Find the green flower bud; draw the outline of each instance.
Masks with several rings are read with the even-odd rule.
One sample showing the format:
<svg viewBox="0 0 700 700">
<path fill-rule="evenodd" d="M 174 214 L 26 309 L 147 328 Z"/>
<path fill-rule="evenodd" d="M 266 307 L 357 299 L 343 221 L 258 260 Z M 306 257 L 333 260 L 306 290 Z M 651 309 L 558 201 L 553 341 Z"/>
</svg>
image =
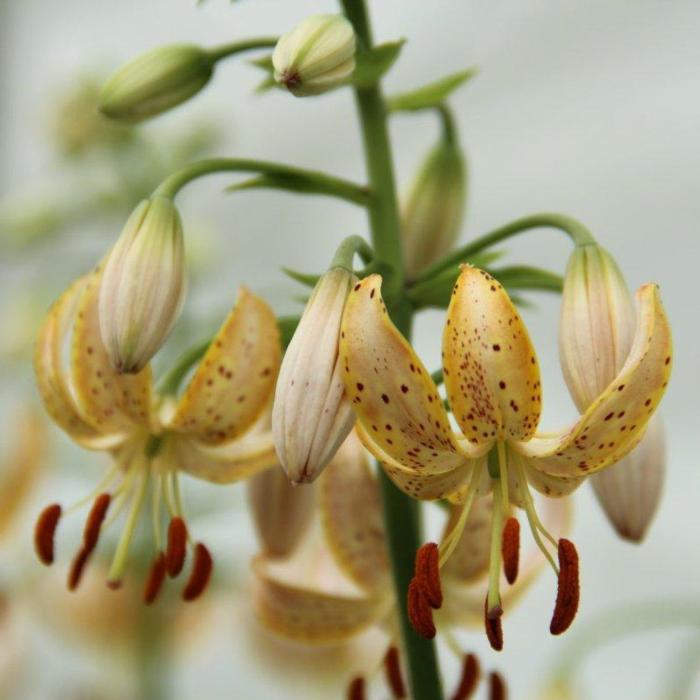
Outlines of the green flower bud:
<svg viewBox="0 0 700 700">
<path fill-rule="evenodd" d="M 429 153 L 419 170 L 402 204 L 401 221 L 407 275 L 411 278 L 440 258 L 450 250 L 459 234 L 463 222 L 466 197 L 466 170 L 463 156 L 458 146 L 444 138 Z"/>
<path fill-rule="evenodd" d="M 280 38 L 273 53 L 274 79 L 297 96 L 317 95 L 337 87 L 346 82 L 355 70 L 355 51 L 356 45 L 354 31 L 349 21 L 341 15 L 315 15 L 304 20 L 291 31 Z"/>
<path fill-rule="evenodd" d="M 130 216 L 118 240 L 109 254 L 102 276 L 98 308 L 101 336 L 112 365 L 120 372 L 135 373 L 141 370 L 159 349 L 169 334 L 180 312 L 186 287 L 183 231 L 179 214 L 171 199 L 160 195 L 141 202 Z"/>
<path fill-rule="evenodd" d="M 122 67 L 108 80 L 101 93 L 99 107 L 103 114 L 114 119 L 135 123 L 159 114 L 185 101 L 201 90 L 208 83 L 213 71 L 213 63 L 206 51 L 195 45 L 175 44 L 157 48 L 139 56 Z"/>
</svg>

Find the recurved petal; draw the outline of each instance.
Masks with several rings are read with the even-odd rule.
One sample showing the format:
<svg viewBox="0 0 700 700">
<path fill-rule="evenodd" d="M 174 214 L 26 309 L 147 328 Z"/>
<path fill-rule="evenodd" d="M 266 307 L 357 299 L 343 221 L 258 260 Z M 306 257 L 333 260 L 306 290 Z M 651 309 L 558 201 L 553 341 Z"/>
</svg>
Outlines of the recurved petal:
<svg viewBox="0 0 700 700">
<path fill-rule="evenodd" d="M 369 466 L 364 448 L 355 434 L 351 433 L 321 476 L 319 484 L 319 501 L 321 520 L 326 542 L 333 554 L 339 568 L 361 587 L 370 591 L 386 588 L 389 580 L 389 564 L 379 490 L 376 479 Z"/>
<path fill-rule="evenodd" d="M 273 312 L 265 302 L 245 288 L 241 288 L 236 305 L 214 339 L 183 395 L 169 424 L 169 428 L 189 435 L 204 443 L 216 445 L 230 441 L 245 433 L 259 417 L 270 401 L 278 371 L 281 352 L 278 327 Z"/>
<path fill-rule="evenodd" d="M 634 341 L 626 362 L 616 377 L 573 427 L 552 436 L 536 437 L 528 442 L 515 442 L 511 445 L 526 458 L 532 467 L 554 476 L 580 476 L 595 472 L 621 459 L 641 440 L 647 423 L 663 396 L 671 371 L 672 344 L 670 327 L 656 285 L 648 284 L 638 290 L 638 320 Z"/>
<path fill-rule="evenodd" d="M 341 642 L 350 638 L 380 620 L 387 608 L 387 599 L 383 597 L 354 596 L 333 594 L 286 582 L 274 576 L 267 561 L 261 556 L 253 561 L 254 582 L 253 593 L 253 605 L 260 622 L 272 632 L 290 639 L 310 644 L 323 644 Z"/>
<path fill-rule="evenodd" d="M 503 286 L 484 270 L 464 265 L 454 288 L 443 337 L 444 380 L 453 413 L 466 437 L 475 444 L 489 443 L 497 439 L 526 439 L 533 435 L 539 422 L 541 407 L 541 390 L 539 370 L 535 352 L 524 324 Z"/>
<path fill-rule="evenodd" d="M 523 456 L 509 448 L 508 457 L 510 467 L 508 471 L 510 488 L 510 501 L 519 508 L 524 506 L 522 491 L 523 486 L 520 482 L 520 474 L 524 473 L 526 482 L 540 493 L 551 498 L 558 498 L 568 495 L 577 489 L 585 480 L 587 476 L 556 476 L 548 474 L 533 468 Z"/>
<path fill-rule="evenodd" d="M 427 473 L 449 472 L 463 465 L 464 459 L 459 452 L 456 437 L 451 428 L 435 384 L 409 344 L 390 320 L 381 296 L 381 276 L 371 275 L 355 285 L 347 300 L 341 330 L 340 350 L 345 388 L 358 420 L 375 445 L 392 460 L 405 467 Z"/>
</svg>

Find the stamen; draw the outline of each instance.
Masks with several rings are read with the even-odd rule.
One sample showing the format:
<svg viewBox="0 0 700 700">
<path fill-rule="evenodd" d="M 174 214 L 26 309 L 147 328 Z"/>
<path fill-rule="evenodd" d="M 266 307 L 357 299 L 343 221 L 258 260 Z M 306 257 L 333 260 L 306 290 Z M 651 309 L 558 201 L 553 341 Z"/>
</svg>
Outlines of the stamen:
<svg viewBox="0 0 700 700">
<path fill-rule="evenodd" d="M 352 680 L 348 688 L 347 699 L 350 700 L 365 700 L 366 696 L 365 691 L 365 681 L 363 677 L 359 676 Z"/>
<path fill-rule="evenodd" d="M 569 540 L 563 538 L 559 540 L 558 555 L 560 571 L 558 579 L 558 587 L 556 603 L 550 626 L 550 632 L 554 635 L 560 634 L 567 630 L 575 617 L 578 608 L 580 595 L 579 572 L 579 558 L 574 544 Z"/>
<path fill-rule="evenodd" d="M 193 601 L 199 597 L 205 589 L 209 581 L 212 572 L 213 564 L 212 558 L 207 548 L 201 543 L 196 543 L 194 550 L 194 559 L 192 569 L 190 575 L 183 593 L 183 599 L 187 602 Z"/>
<path fill-rule="evenodd" d="M 436 631 L 432 615 L 432 610 L 427 600 L 423 594 L 417 581 L 414 577 L 409 584 L 407 595 L 407 602 L 408 616 L 411 623 L 414 628 L 419 635 L 427 639 L 434 639 Z"/>
<path fill-rule="evenodd" d="M 460 540 L 470 512 L 476 492 L 482 465 L 480 464 L 473 469 L 471 480 L 466 493 L 464 502 L 461 507 L 460 516 L 452 529 L 440 544 L 440 567 L 442 567 L 449 559 Z"/>
<path fill-rule="evenodd" d="M 502 540 L 502 551 L 504 574 L 509 584 L 513 585 L 517 578 L 519 566 L 520 528 L 519 521 L 514 517 L 509 517 L 503 529 Z"/>
<path fill-rule="evenodd" d="M 143 594 L 143 600 L 146 605 L 151 605 L 156 599 L 161 589 L 166 573 L 166 560 L 163 552 L 159 551 L 153 562 L 147 579 Z"/>
<path fill-rule="evenodd" d="M 176 516 L 171 519 L 168 530 L 168 542 L 165 556 L 168 575 L 172 578 L 176 577 L 182 570 L 186 557 L 187 529 L 184 521 L 180 516 Z"/>
<path fill-rule="evenodd" d="M 88 495 L 76 502 L 66 509 L 65 513 L 68 514 L 73 512 L 90 502 L 92 502 L 103 492 L 105 492 L 123 465 L 121 461 L 118 461 L 113 464 L 94 490 Z"/>
<path fill-rule="evenodd" d="M 501 618 L 502 616 L 502 609 L 499 607 L 490 611 L 488 603 L 488 595 L 485 601 L 484 618 L 486 635 L 491 646 L 494 650 L 499 651 L 503 650 L 503 635 Z"/>
<path fill-rule="evenodd" d="M 44 509 L 40 514 L 35 525 L 34 540 L 35 550 L 40 561 L 47 566 L 52 564 L 54 560 L 54 539 L 55 531 L 62 512 L 62 507 L 58 504 L 51 504 Z"/>
<path fill-rule="evenodd" d="M 80 582 L 84 568 L 87 563 L 92 550 L 90 550 L 83 546 L 77 552 L 71 564 L 68 575 L 67 582 L 68 590 L 72 592 L 76 590 Z"/>
<path fill-rule="evenodd" d="M 462 671 L 459 683 L 450 700 L 468 700 L 472 696 L 478 685 L 480 674 L 480 669 L 477 657 L 474 654 L 470 653 L 464 656 Z"/>
<path fill-rule="evenodd" d="M 101 528 L 111 501 L 111 495 L 108 493 L 101 493 L 95 500 L 92 508 L 87 518 L 83 534 L 83 546 L 88 552 L 92 552 L 97 545 Z"/>
<path fill-rule="evenodd" d="M 494 671 L 490 673 L 489 680 L 489 700 L 506 700 L 507 695 L 505 682 L 502 677 L 498 672 Z"/>
<path fill-rule="evenodd" d="M 385 674 L 387 683 L 392 692 L 392 697 L 398 699 L 406 697 L 406 690 L 405 685 L 401 671 L 399 655 L 397 647 L 393 646 L 388 649 L 384 659 Z"/>
<path fill-rule="evenodd" d="M 501 562 L 502 552 L 503 514 L 501 485 L 499 479 L 492 479 L 493 491 L 493 507 L 491 527 L 491 539 L 489 565 L 489 578 L 487 604 L 489 615 L 495 614 L 501 608 L 500 585 Z"/>
<path fill-rule="evenodd" d="M 502 441 L 497 441 L 497 449 L 499 469 L 499 474 L 502 492 L 502 503 L 504 512 L 508 512 L 509 506 L 508 478 L 507 463 L 506 444 Z"/>
<path fill-rule="evenodd" d="M 415 560 L 415 578 L 422 593 L 432 608 L 437 609 L 441 607 L 443 600 L 440 577 L 439 562 L 439 549 L 436 543 L 431 542 L 423 545 L 418 549 Z"/>
<path fill-rule="evenodd" d="M 157 474 L 152 491 L 152 523 L 155 546 L 156 550 L 160 552 L 162 548 L 161 525 L 160 511 L 161 509 L 162 482 L 163 476 Z"/>
</svg>

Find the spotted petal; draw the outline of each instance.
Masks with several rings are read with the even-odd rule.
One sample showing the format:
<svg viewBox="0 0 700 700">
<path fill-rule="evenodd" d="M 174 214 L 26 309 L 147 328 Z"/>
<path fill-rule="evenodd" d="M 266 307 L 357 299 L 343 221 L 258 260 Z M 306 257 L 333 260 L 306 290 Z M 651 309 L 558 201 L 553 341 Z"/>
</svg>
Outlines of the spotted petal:
<svg viewBox="0 0 700 700">
<path fill-rule="evenodd" d="M 178 405 L 169 427 L 174 430 L 185 433 L 204 443 L 216 445 L 233 440 L 246 432 L 259 417 L 269 402 L 273 391 L 279 366 L 281 353 L 278 327 L 274 314 L 265 302 L 245 288 L 241 288 L 238 301 L 207 351 Z"/>
<path fill-rule="evenodd" d="M 389 319 L 381 294 L 381 276 L 371 275 L 354 286 L 347 300 L 341 330 L 340 351 L 346 392 L 360 423 L 375 445 L 392 460 L 407 468 L 434 474 L 448 472 L 463 465 L 464 461 L 434 382 L 409 344 Z"/>
<path fill-rule="evenodd" d="M 535 352 L 524 324 L 503 286 L 485 271 L 465 265 L 454 287 L 443 337 L 444 380 L 451 408 L 465 436 L 475 444 L 489 443 L 498 439 L 526 439 L 534 433 L 540 418 L 541 398 L 540 376 Z"/>
<path fill-rule="evenodd" d="M 627 360 L 617 376 L 574 426 L 554 436 L 535 438 L 529 442 L 513 443 L 513 447 L 528 459 L 529 464 L 536 469 L 555 476 L 579 476 L 595 472 L 621 459 L 640 441 L 647 423 L 663 396 L 671 371 L 672 342 L 670 329 L 657 286 L 649 283 L 638 290 L 638 320 L 634 341 Z"/>
</svg>

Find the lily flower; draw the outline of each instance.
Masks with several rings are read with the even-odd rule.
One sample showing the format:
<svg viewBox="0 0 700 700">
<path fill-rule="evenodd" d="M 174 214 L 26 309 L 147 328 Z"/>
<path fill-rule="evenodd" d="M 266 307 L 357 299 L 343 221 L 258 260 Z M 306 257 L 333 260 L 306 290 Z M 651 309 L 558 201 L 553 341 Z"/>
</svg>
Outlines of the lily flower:
<svg viewBox="0 0 700 700">
<path fill-rule="evenodd" d="M 466 520 L 474 498 L 493 492 L 489 565 L 489 589 L 485 609 L 485 625 L 493 647 L 502 646 L 500 579 L 504 525 L 511 505 L 524 509 L 534 538 L 558 575 L 558 596 L 550 631 L 558 635 L 570 626 L 578 606 L 578 556 L 572 543 L 565 539 L 555 540 L 542 524 L 534 507 L 530 487 L 552 498 L 569 494 L 588 476 L 620 460 L 640 441 L 647 423 L 662 398 L 671 370 L 671 333 L 656 284 L 643 285 L 637 293 L 639 307 L 636 331 L 629 355 L 621 369 L 575 424 L 555 433 L 536 433 L 541 413 L 541 386 L 537 358 L 524 323 L 504 289 L 489 273 L 464 265 L 453 291 L 443 338 L 443 371 L 449 406 L 461 432 L 454 431 L 434 381 L 411 347 L 390 320 L 381 295 L 381 276 L 372 274 L 355 285 L 346 305 L 341 331 L 340 349 L 346 391 L 356 413 L 358 434 L 369 451 L 381 462 L 391 480 L 410 497 L 427 500 L 448 498 L 462 507 L 462 521 Z M 414 599 L 439 607 L 424 586 L 418 585 L 420 595 Z M 442 566 L 449 557 L 449 547 L 442 546 L 438 560 Z M 559 567 L 543 539 L 543 535 L 557 551 Z"/>
<path fill-rule="evenodd" d="M 102 272 L 100 268 L 76 281 L 53 305 L 40 331 L 34 361 L 38 386 L 48 414 L 76 443 L 88 449 L 109 452 L 115 462 L 93 494 L 72 508 L 94 501 L 84 529 L 83 542 L 71 566 L 68 583 L 70 590 L 78 585 L 84 567 L 96 546 L 101 530 L 110 525 L 128 505 L 128 512 L 108 576 L 109 587 L 120 587 L 128 556 L 129 547 L 151 482 L 155 556 L 143 595 L 147 604 L 155 600 L 166 574 L 175 578 L 184 567 L 188 545 L 193 549 L 193 566 L 183 593 L 184 600 L 195 600 L 206 587 L 212 570 L 212 558 L 204 544 L 191 541 L 181 505 L 178 475 L 181 471 L 214 483 L 230 483 L 250 476 L 277 463 L 269 422 L 269 410 L 281 356 L 277 322 L 270 308 L 258 297 L 242 288 L 237 303 L 207 350 L 180 399 L 155 393 L 150 366 L 133 375 L 119 374 L 111 364 L 100 334 L 98 303 Z M 47 565 L 54 561 L 54 533 L 63 509 L 54 503 L 41 512 L 35 531 L 35 545 L 40 560 Z M 163 500 L 170 517 L 166 542 L 162 532 Z M 63 347 L 70 334 L 70 359 L 68 367 L 63 367 Z"/>
</svg>

